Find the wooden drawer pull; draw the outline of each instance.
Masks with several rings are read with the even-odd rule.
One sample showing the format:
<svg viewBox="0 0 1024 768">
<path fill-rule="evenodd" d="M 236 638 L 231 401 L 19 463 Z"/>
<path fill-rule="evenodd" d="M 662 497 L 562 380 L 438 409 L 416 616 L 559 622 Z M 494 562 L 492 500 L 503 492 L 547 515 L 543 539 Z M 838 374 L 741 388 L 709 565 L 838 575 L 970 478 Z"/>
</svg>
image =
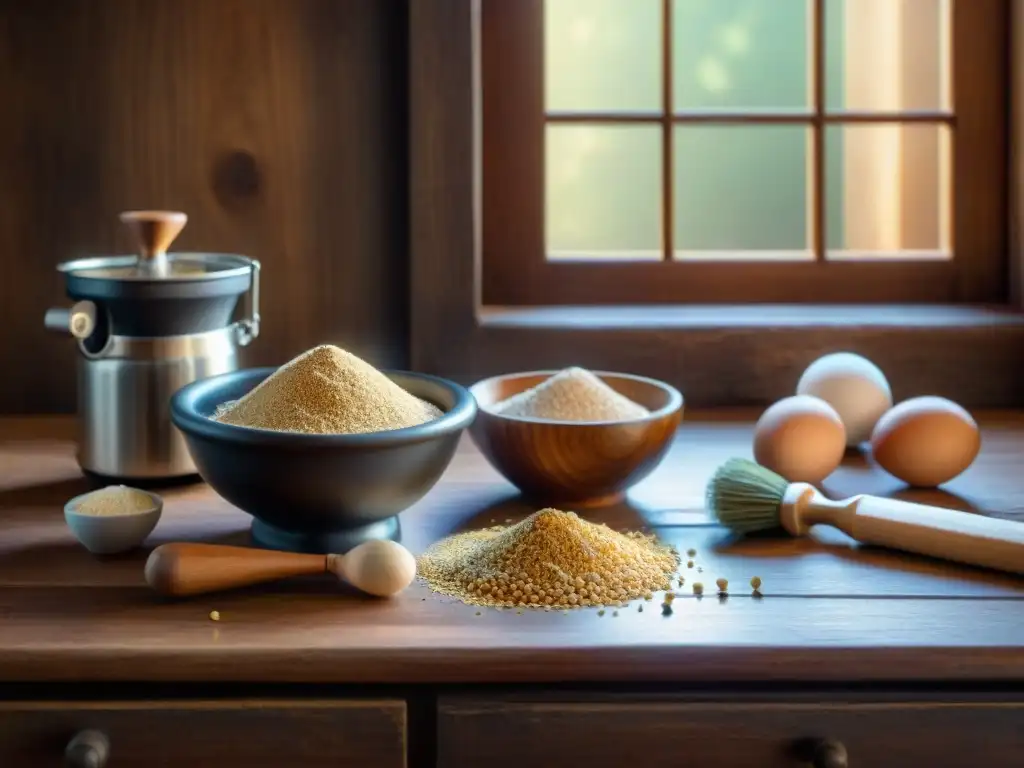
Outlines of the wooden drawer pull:
<svg viewBox="0 0 1024 768">
<path fill-rule="evenodd" d="M 95 730 L 84 730 L 77 734 L 68 744 L 65 751 L 65 761 L 68 768 L 104 768 L 107 762 L 110 749 L 109 740 L 102 732 Z"/>
<path fill-rule="evenodd" d="M 813 768 L 848 768 L 849 765 L 847 751 L 845 747 L 841 742 L 832 740 L 822 740 L 815 745 L 812 760 L 812 764 Z"/>
</svg>

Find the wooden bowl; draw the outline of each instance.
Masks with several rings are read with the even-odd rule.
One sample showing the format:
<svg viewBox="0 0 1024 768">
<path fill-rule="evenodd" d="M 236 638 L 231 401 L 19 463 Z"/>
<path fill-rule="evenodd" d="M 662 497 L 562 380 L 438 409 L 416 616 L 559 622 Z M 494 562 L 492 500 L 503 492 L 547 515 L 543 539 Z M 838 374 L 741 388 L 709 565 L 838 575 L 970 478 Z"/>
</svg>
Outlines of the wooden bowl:
<svg viewBox="0 0 1024 768">
<path fill-rule="evenodd" d="M 469 429 L 474 441 L 491 464 L 533 502 L 542 506 L 589 507 L 614 503 L 622 499 L 628 489 L 647 476 L 661 461 L 669 449 L 683 414 L 683 398 L 679 391 L 667 384 L 646 377 L 617 373 L 593 372 L 611 387 L 652 412 L 646 417 L 616 422 L 567 422 L 507 416 L 491 411 L 492 406 L 542 382 L 558 371 L 536 371 L 494 377 L 479 382 L 469 389 L 478 404 L 478 416 Z"/>
</svg>

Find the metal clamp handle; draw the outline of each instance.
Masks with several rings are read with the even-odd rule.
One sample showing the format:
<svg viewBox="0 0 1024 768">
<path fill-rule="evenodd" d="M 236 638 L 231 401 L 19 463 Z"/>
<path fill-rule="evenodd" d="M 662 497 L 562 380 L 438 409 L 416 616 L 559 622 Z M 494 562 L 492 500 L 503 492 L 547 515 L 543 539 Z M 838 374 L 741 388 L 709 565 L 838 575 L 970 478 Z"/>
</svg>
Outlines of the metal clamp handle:
<svg viewBox="0 0 1024 768">
<path fill-rule="evenodd" d="M 70 308 L 51 308 L 46 311 L 44 318 L 44 325 L 47 330 L 60 333 L 69 333 L 75 338 L 80 340 L 88 338 L 94 332 L 96 325 L 97 307 L 92 301 L 84 300 L 76 303 Z"/>
<path fill-rule="evenodd" d="M 261 266 L 259 261 L 252 259 L 252 281 L 247 300 L 247 318 L 240 320 L 235 324 L 236 330 L 236 339 L 239 346 L 246 346 L 259 336 L 260 322 L 260 274 Z"/>
</svg>

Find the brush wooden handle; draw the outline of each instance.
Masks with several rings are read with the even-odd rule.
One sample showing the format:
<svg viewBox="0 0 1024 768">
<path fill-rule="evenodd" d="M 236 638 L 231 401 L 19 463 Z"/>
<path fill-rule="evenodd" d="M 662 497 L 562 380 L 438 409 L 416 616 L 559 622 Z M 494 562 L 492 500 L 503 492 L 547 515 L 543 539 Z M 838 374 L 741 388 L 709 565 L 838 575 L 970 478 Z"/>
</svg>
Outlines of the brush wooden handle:
<svg viewBox="0 0 1024 768">
<path fill-rule="evenodd" d="M 195 543 L 172 543 L 159 546 L 150 554 L 145 567 L 145 578 L 150 587 L 164 595 L 179 596 L 192 595 L 246 586 L 295 576 L 322 573 L 327 570 L 327 555 L 301 554 L 230 546 Z"/>
<path fill-rule="evenodd" d="M 872 496 L 858 496 L 842 501 L 832 501 L 808 484 L 793 484 L 787 491 L 780 509 L 781 524 L 793 535 L 804 535 L 811 525 L 822 523 L 836 527 L 863 544 L 882 546 L 937 558 L 1024 575 L 1024 524 L 955 510 Z"/>
</svg>

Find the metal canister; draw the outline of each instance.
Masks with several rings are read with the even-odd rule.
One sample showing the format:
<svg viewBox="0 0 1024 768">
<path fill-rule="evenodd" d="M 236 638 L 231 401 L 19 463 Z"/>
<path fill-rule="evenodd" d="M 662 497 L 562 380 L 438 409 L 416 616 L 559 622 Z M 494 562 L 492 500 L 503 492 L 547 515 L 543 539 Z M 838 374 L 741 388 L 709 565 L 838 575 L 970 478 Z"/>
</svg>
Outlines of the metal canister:
<svg viewBox="0 0 1024 768">
<path fill-rule="evenodd" d="M 47 309 L 44 321 L 48 329 L 73 336 L 78 347 L 78 462 L 84 471 L 109 479 L 162 480 L 196 475 L 196 470 L 182 437 L 170 421 L 169 400 L 177 389 L 195 380 L 238 369 L 238 349 L 251 343 L 259 334 L 259 261 L 240 255 L 221 253 L 168 253 L 168 249 L 187 221 L 185 213 L 165 211 L 134 211 L 121 214 L 121 218 L 137 235 L 139 254 L 85 258 L 59 264 L 71 306 Z M 249 296 L 241 319 L 234 319 L 241 296 Z"/>
</svg>

